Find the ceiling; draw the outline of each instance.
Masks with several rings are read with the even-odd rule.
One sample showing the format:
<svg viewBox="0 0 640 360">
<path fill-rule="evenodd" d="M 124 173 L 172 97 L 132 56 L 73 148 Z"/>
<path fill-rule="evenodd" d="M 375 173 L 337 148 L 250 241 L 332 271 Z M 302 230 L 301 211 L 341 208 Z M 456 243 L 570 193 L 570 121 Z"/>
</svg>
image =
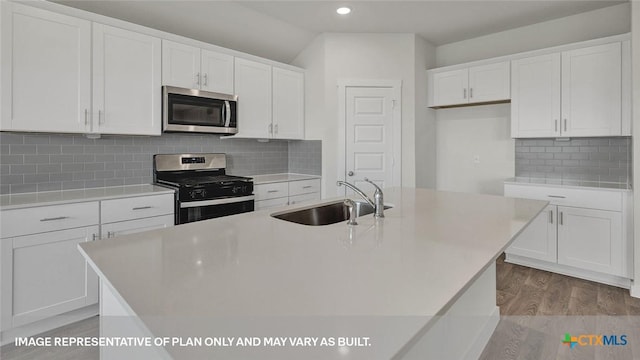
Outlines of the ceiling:
<svg viewBox="0 0 640 360">
<path fill-rule="evenodd" d="M 558 1 L 530 0 L 492 1 L 478 0 L 408 1 L 404 0 L 382 1 L 347 0 L 343 1 L 308 1 L 304 0 L 272 1 L 231 1 L 203 0 L 195 1 L 173 0 L 51 0 L 59 3 L 150 27 L 282 62 L 288 63 L 320 33 L 327 32 L 374 33 L 416 33 L 433 44 L 438 45 L 449 43 L 593 10 L 626 2 L 617 0 L 572 0 Z M 346 16 L 338 16 L 334 10 L 340 5 L 347 5 L 352 8 L 352 13 Z"/>
</svg>

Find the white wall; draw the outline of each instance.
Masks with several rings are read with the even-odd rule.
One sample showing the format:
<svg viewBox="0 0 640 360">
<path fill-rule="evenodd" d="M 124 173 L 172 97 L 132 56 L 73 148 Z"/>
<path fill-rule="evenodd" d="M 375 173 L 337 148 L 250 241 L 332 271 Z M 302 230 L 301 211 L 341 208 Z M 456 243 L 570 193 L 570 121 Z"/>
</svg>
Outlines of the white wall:
<svg viewBox="0 0 640 360">
<path fill-rule="evenodd" d="M 634 0 L 632 3 L 632 60 L 633 84 L 632 93 L 633 105 L 633 169 L 634 174 L 633 179 L 639 179 L 640 163 L 640 66 L 640 0 Z M 640 191 L 635 190 L 634 193 L 634 246 L 635 252 L 634 256 L 635 280 L 631 290 L 633 296 L 640 297 Z"/>
<path fill-rule="evenodd" d="M 494 105 L 476 106 L 452 109 L 439 109 L 437 116 L 437 190 L 492 194 L 503 195 L 503 180 L 514 175 L 514 141 L 510 137 L 510 105 L 506 104 Z M 475 156 L 479 156 L 479 164 L 474 161 Z"/>
<path fill-rule="evenodd" d="M 293 64 L 307 69 L 306 135 L 310 138 L 323 140 L 323 193 L 326 197 L 338 194 L 334 183 L 339 179 L 337 166 L 338 160 L 338 99 L 337 84 L 340 79 L 398 79 L 402 81 L 402 186 L 415 187 L 416 171 L 415 129 L 416 109 L 416 52 L 416 34 L 358 34 L 326 33 L 319 36 L 295 58 Z M 319 88 L 324 89 L 324 95 L 312 95 Z"/>
<path fill-rule="evenodd" d="M 435 64 L 435 47 L 417 35 L 415 38 L 415 95 L 416 99 L 415 114 L 415 155 L 416 187 L 429 188 L 436 188 L 436 115 L 435 110 L 427 108 L 427 98 L 426 73 L 425 69 L 432 68 Z"/>
<path fill-rule="evenodd" d="M 621 4 L 579 14 L 549 21 L 500 32 L 476 38 L 439 46 L 437 50 L 437 67 L 451 65 L 532 50 L 625 33 L 630 32 L 630 3 Z"/>
<path fill-rule="evenodd" d="M 510 118 L 510 104 L 503 105 L 477 106 L 465 108 L 443 109 L 436 111 L 437 134 L 437 189 L 455 191 L 502 194 L 502 180 L 514 176 L 514 146 L 509 134 Z M 630 32 L 630 3 L 618 5 L 576 15 L 445 45 L 436 48 L 436 59 L 438 66 L 444 66 L 580 41 Z M 473 163 L 473 155 L 480 155 L 480 164 Z"/>
</svg>

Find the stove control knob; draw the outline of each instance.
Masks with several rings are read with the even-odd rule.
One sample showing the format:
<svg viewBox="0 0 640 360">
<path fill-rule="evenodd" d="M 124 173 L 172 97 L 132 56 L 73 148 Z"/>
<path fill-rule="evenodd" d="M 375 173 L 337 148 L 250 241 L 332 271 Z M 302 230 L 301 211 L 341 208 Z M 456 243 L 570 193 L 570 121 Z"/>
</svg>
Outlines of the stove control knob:
<svg viewBox="0 0 640 360">
<path fill-rule="evenodd" d="M 232 189 L 232 193 L 236 194 L 241 188 L 239 187 L 233 187 Z"/>
<path fill-rule="evenodd" d="M 207 193 L 206 190 L 203 189 L 203 191 L 202 189 L 200 193 L 201 197 L 201 198 L 205 198 Z"/>
</svg>

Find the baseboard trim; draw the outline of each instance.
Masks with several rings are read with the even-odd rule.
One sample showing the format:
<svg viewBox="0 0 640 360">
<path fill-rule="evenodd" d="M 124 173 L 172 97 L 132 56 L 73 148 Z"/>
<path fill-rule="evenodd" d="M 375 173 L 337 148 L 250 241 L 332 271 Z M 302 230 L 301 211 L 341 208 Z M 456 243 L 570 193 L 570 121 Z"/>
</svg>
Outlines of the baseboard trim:
<svg viewBox="0 0 640 360">
<path fill-rule="evenodd" d="M 507 253 L 505 260 L 506 262 L 552 272 L 587 280 L 614 286 L 629 289 L 631 288 L 631 280 L 623 277 L 595 272 L 571 267 L 563 265 L 529 258 Z"/>
<path fill-rule="evenodd" d="M 630 286 L 630 296 L 636 298 L 640 298 L 640 285 L 631 284 L 633 285 Z"/>
<path fill-rule="evenodd" d="M 82 320 L 86 319 L 93 316 L 98 315 L 98 304 L 94 304 L 89 306 L 66 313 L 41 320 L 36 322 L 23 325 L 15 328 L 11 328 L 0 332 L 0 347 L 14 342 L 16 337 L 28 337 L 36 335 Z"/>
</svg>

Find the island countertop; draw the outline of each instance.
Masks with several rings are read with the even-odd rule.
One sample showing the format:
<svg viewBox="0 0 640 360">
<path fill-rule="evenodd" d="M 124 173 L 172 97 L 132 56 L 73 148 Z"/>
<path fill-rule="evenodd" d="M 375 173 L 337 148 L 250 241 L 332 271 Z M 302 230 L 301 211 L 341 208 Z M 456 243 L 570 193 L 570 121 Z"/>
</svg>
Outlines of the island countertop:
<svg viewBox="0 0 640 360">
<path fill-rule="evenodd" d="M 358 218 L 359 225 L 350 227 L 344 222 L 323 226 L 305 226 L 273 218 L 269 209 L 100 241 L 80 244 L 81 250 L 102 279 L 108 283 L 135 314 L 143 318 L 183 317 L 216 318 L 263 316 L 388 316 L 431 317 L 443 313 L 480 273 L 500 255 L 514 237 L 546 206 L 547 202 L 484 195 L 444 192 L 422 189 L 393 188 L 385 190 L 385 201 L 395 207 L 385 211 L 385 218 L 376 220 L 370 215 Z M 388 349 L 390 358 L 408 339 Z M 152 333 L 165 331 L 152 324 L 146 324 Z M 419 323 L 408 333 L 416 333 L 424 323 Z"/>
</svg>

